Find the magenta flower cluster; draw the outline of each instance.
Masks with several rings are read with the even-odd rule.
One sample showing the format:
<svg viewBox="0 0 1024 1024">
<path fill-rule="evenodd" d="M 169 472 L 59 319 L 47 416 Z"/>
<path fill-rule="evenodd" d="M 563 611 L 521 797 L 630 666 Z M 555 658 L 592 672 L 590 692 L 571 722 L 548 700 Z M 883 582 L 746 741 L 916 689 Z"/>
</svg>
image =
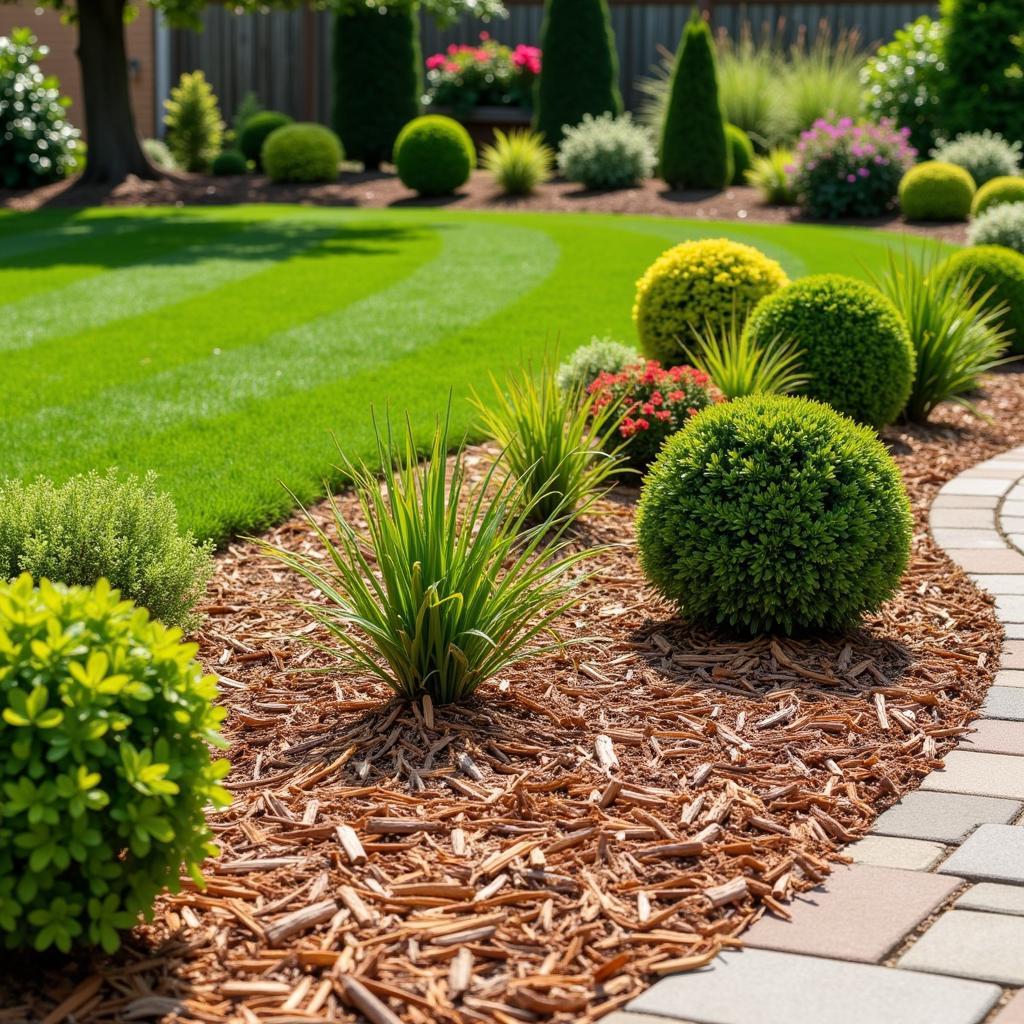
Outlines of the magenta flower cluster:
<svg viewBox="0 0 1024 1024">
<path fill-rule="evenodd" d="M 533 84 L 541 70 L 541 50 L 536 47 L 520 44 L 510 47 L 493 40 L 487 32 L 480 32 L 478 45 L 450 44 L 445 52 L 433 54 L 426 59 L 427 77 L 426 105 L 436 107 L 451 107 L 461 114 L 476 106 L 531 106 Z"/>
<path fill-rule="evenodd" d="M 811 216 L 832 219 L 844 217 L 868 217 L 882 215 L 895 203 L 900 179 L 914 162 L 917 152 L 909 143 L 909 129 L 896 129 L 893 123 L 883 118 L 879 123 L 861 123 L 847 117 L 833 123 L 821 118 L 800 135 L 794 164 L 788 168 L 801 207 Z"/>
</svg>

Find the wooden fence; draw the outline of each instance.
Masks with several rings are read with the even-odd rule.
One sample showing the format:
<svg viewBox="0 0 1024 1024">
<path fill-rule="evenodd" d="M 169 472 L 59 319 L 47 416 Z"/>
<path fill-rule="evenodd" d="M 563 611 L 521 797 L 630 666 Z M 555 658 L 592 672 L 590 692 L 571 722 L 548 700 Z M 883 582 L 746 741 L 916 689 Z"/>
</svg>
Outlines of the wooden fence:
<svg viewBox="0 0 1024 1024">
<path fill-rule="evenodd" d="M 302 119 L 329 122 L 331 85 L 330 14 L 305 10 L 236 16 L 224 7 L 208 7 L 204 15 L 204 32 L 172 32 L 172 78 L 184 71 L 202 68 L 212 82 L 227 116 L 235 110 L 245 91 L 253 90 L 265 107 L 280 109 Z M 735 35 L 746 22 L 756 31 L 766 28 L 789 40 L 802 28 L 813 35 L 824 21 L 834 34 L 855 29 L 866 47 L 890 37 L 895 29 L 923 14 L 934 13 L 937 4 L 924 1 L 899 3 L 888 0 L 843 0 L 829 3 L 721 2 L 703 0 L 715 26 Z M 638 97 L 633 83 L 658 60 L 659 47 L 674 49 L 693 4 L 691 0 L 657 4 L 646 0 L 611 0 L 611 16 L 619 54 L 621 85 L 628 107 L 636 104 Z M 484 28 L 502 42 L 539 44 L 543 8 L 541 0 L 507 0 L 509 19 L 484 25 L 471 19 L 442 30 L 425 17 L 422 28 L 422 50 L 426 56 L 454 42 L 472 42 Z"/>
</svg>

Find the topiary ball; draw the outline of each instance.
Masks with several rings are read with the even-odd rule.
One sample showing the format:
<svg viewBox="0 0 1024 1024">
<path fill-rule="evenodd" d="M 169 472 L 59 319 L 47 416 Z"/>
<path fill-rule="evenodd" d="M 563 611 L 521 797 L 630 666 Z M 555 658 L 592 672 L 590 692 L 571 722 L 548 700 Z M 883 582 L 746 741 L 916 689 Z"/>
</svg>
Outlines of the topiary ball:
<svg viewBox="0 0 1024 1024">
<path fill-rule="evenodd" d="M 423 196 L 449 195 L 465 183 L 476 163 L 475 149 L 469 134 L 459 122 L 442 115 L 426 115 L 409 122 L 400 132 L 394 145 L 394 161 L 402 183 Z"/>
<path fill-rule="evenodd" d="M 968 218 L 975 192 L 975 183 L 968 172 L 955 164 L 938 161 L 927 161 L 914 166 L 905 173 L 899 184 L 899 200 L 901 209 L 905 217 L 910 220 L 962 221 Z"/>
<path fill-rule="evenodd" d="M 732 171 L 731 184 L 740 185 L 746 184 L 746 171 L 751 168 L 755 155 L 753 145 L 747 133 L 739 127 L 730 123 L 726 123 L 725 128 L 727 145 L 731 154 L 731 161 Z"/>
<path fill-rule="evenodd" d="M 264 142 L 261 153 L 261 162 L 267 174 L 276 183 L 319 183 L 335 181 L 339 173 L 339 167 L 344 155 L 340 140 L 334 132 L 321 125 L 313 123 L 295 123 L 280 127 L 271 133 Z"/>
<path fill-rule="evenodd" d="M 94 944 L 111 953 L 119 946 L 119 933 L 135 924 L 140 914 L 150 915 L 155 897 L 165 887 L 177 892 L 182 864 L 198 883 L 201 862 L 216 851 L 204 815 L 207 805 L 226 806 L 231 798 L 217 783 L 229 769 L 226 761 L 211 761 L 208 745 L 224 746 L 218 730 L 225 711 L 215 706 L 216 682 L 194 659 L 197 645 L 180 643 L 181 633 L 155 622 L 102 581 L 92 588 L 66 588 L 43 581 L 37 589 L 26 573 L 13 582 L 0 584 L 0 787 L 5 799 L 0 804 L 0 936 L 7 947 L 68 950 L 77 943 Z"/>
<path fill-rule="evenodd" d="M 216 176 L 235 176 L 247 174 L 248 164 L 246 158 L 240 150 L 224 150 L 213 159 L 211 166 L 211 173 Z"/>
<path fill-rule="evenodd" d="M 971 213 L 976 217 L 992 207 L 1000 204 L 1024 201 L 1024 177 L 1006 176 L 1000 176 L 990 180 L 979 188 L 975 196 L 972 206 Z"/>
<path fill-rule="evenodd" d="M 688 617 L 748 633 L 840 630 L 855 625 L 863 615 L 876 609 L 896 591 L 908 561 L 912 531 L 910 505 L 898 470 L 883 444 L 869 431 L 824 405 L 804 398 L 756 395 L 704 409 L 666 443 L 645 479 L 638 507 L 636 529 L 640 563 L 650 583 Z"/>
<path fill-rule="evenodd" d="M 916 361 L 908 330 L 894 304 L 872 286 L 842 275 L 828 274 L 806 277 L 763 299 L 750 316 L 746 329 L 751 340 L 764 346 L 779 338 L 795 341 L 802 351 L 801 367 L 811 378 L 803 393 L 825 402 L 858 421 L 878 428 L 894 421 L 904 407 L 913 383 Z"/>
<path fill-rule="evenodd" d="M 1005 307 L 1007 311 L 1001 321 L 1002 328 L 1009 332 L 1008 343 L 1013 353 L 1024 355 L 1024 255 L 998 245 L 979 245 L 957 251 L 938 267 L 936 273 L 943 275 L 966 275 L 976 287 L 978 296 L 992 291 L 986 303 L 991 308 Z"/>
<path fill-rule="evenodd" d="M 722 238 L 682 243 L 666 251 L 649 268 L 638 282 L 633 314 L 642 350 L 647 357 L 673 366 L 684 354 L 683 345 L 693 342 L 693 328 L 702 329 L 707 321 L 716 324 L 730 318 L 734 311 L 741 322 L 760 299 L 787 284 L 788 279 L 780 264 L 766 256 L 754 247 Z"/>
<path fill-rule="evenodd" d="M 238 147 L 248 161 L 252 161 L 258 169 L 262 169 L 261 156 L 263 145 L 269 135 L 280 127 L 293 123 L 293 119 L 286 114 L 275 111 L 262 111 L 247 119 L 238 137 Z"/>
</svg>

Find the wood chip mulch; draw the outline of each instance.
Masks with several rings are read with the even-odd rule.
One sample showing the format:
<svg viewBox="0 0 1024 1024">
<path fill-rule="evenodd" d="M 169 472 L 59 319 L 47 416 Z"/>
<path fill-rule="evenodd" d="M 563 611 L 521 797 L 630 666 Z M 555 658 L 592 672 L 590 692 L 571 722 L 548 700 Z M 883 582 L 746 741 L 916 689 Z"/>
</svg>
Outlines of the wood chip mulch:
<svg viewBox="0 0 1024 1024">
<path fill-rule="evenodd" d="M 918 521 L 911 569 L 897 597 L 849 637 L 740 641 L 681 622 L 644 587 L 631 547 L 634 492 L 622 490 L 583 526 L 588 541 L 617 541 L 561 626 L 576 647 L 519 667 L 485 687 L 468 707 L 393 704 L 381 684 L 343 672 L 307 673 L 325 658 L 305 643 L 314 633 L 290 602 L 306 596 L 294 577 L 241 542 L 224 553 L 207 601 L 201 656 L 224 680 L 235 805 L 212 818 L 224 855 L 208 867 L 208 887 L 161 898 L 153 924 L 138 928 L 116 958 L 18 958 L 0 973 L 1 1021 L 100 1022 L 158 1019 L 277 1024 L 305 1021 L 367 1021 L 371 1024 L 590 1023 L 625 1003 L 661 975 L 706 964 L 763 913 L 785 916 L 792 896 L 819 883 L 881 810 L 918 785 L 974 718 L 997 661 L 1001 632 L 989 602 L 926 535 L 925 512 L 939 485 L 965 468 L 1024 439 L 1024 377 L 1007 372 L 990 378 L 981 406 L 991 423 L 945 407 L 929 429 L 895 429 L 886 434 L 910 488 Z M 295 518 L 271 534 L 281 545 L 313 551 L 311 530 Z"/>
</svg>

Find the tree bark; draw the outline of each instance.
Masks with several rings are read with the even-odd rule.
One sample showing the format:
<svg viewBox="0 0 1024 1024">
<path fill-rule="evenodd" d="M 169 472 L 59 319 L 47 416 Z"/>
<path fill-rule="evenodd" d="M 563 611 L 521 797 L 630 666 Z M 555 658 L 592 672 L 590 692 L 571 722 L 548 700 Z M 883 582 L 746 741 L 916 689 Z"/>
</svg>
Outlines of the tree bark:
<svg viewBox="0 0 1024 1024">
<path fill-rule="evenodd" d="M 146 158 L 136 131 L 129 88 L 129 74 L 124 31 L 125 0 L 79 0 L 77 6 L 79 35 L 77 53 L 81 68 L 86 120 L 87 152 L 86 168 L 81 183 L 116 185 L 131 175 L 153 180 L 163 176 Z"/>
</svg>

